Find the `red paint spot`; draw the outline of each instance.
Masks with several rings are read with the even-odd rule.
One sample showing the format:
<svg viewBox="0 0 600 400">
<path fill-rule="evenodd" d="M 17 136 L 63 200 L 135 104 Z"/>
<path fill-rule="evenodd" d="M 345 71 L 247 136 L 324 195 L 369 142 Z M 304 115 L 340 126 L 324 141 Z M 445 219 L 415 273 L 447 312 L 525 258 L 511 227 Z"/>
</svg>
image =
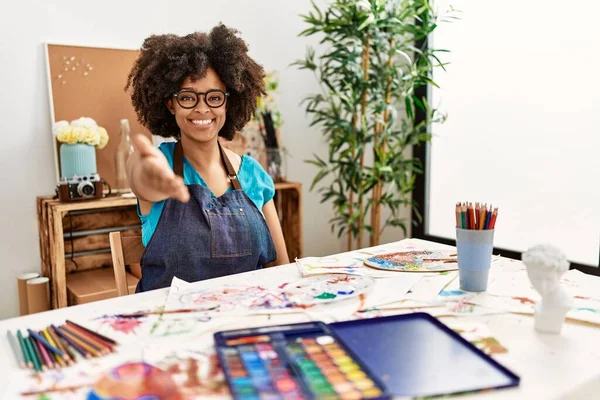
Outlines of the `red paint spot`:
<svg viewBox="0 0 600 400">
<path fill-rule="evenodd" d="M 529 304 L 535 304 L 535 301 L 532 300 L 528 298 L 524 297 L 511 297 L 515 300 L 518 300 L 520 303 L 524 305 Z"/>
<path fill-rule="evenodd" d="M 108 323 L 113 330 L 121 332 L 127 334 L 131 333 L 135 333 L 136 328 L 140 326 L 142 322 L 135 318 L 115 318 L 104 322 Z"/>
</svg>

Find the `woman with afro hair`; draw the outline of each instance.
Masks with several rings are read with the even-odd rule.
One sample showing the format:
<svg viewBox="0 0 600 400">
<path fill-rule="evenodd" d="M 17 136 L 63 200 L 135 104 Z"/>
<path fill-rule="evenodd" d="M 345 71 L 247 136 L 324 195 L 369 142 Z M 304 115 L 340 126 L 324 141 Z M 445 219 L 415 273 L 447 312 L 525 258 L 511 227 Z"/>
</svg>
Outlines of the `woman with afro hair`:
<svg viewBox="0 0 600 400">
<path fill-rule="evenodd" d="M 219 24 L 209 33 L 194 33 L 186 36 L 152 35 L 144 41 L 140 54 L 129 75 L 126 90 L 131 90 L 132 102 L 140 122 L 156 135 L 177 140 L 163 143 L 157 148 L 142 134 L 132 136 L 135 151 L 127 161 L 127 174 L 131 188 L 139 200 L 139 213 L 142 224 L 142 238 L 145 248 L 141 261 L 143 274 L 135 292 L 145 291 L 170 286 L 173 276 L 191 282 L 259 269 L 266 264 L 281 265 L 289 262 L 279 220 L 273 202 L 274 182 L 257 161 L 247 156 L 240 156 L 220 146 L 218 136 L 231 140 L 236 132 L 242 129 L 255 112 L 257 97 L 264 94 L 264 69 L 247 55 L 248 47 L 235 30 Z"/>
</svg>

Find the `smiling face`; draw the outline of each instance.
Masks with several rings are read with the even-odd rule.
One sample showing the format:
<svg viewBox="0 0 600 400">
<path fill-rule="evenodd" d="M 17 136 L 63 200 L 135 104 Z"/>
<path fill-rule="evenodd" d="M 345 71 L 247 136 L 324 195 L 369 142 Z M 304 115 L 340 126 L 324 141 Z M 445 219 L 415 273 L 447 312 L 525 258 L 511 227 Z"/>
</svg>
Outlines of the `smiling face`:
<svg viewBox="0 0 600 400">
<path fill-rule="evenodd" d="M 173 97 L 168 100 L 167 105 L 175 117 L 177 123 L 181 131 L 182 140 L 189 140 L 204 143 L 216 140 L 219 132 L 224 125 L 226 120 L 226 111 L 227 105 L 226 101 L 222 106 L 216 108 L 212 108 L 207 105 L 207 101 L 211 102 L 211 99 L 206 99 L 204 95 L 200 95 L 198 103 L 195 107 L 189 109 L 181 107 L 177 100 Z M 220 79 L 215 71 L 211 68 L 209 68 L 204 78 L 194 81 L 187 77 L 182 84 L 179 90 L 187 90 L 204 93 L 214 90 L 226 91 L 225 85 Z"/>
</svg>

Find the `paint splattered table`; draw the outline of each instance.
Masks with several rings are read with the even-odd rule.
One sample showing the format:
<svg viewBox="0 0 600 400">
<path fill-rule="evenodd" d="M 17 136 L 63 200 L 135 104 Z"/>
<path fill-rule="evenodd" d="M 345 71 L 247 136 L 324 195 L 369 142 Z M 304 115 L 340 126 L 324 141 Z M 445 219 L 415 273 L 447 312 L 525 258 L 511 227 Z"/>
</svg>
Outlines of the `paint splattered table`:
<svg viewBox="0 0 600 400">
<path fill-rule="evenodd" d="M 400 272 L 397 277 L 377 278 L 374 289 L 363 296 L 339 302 L 332 302 L 315 307 L 275 313 L 220 315 L 212 311 L 191 315 L 149 315 L 139 318 L 121 318 L 121 314 L 145 310 L 158 310 L 165 305 L 169 289 L 164 289 L 6 320 L 0 322 L 0 398 L 19 398 L 21 393 L 47 390 L 43 395 L 32 395 L 25 398 L 66 399 L 84 398 L 94 383 L 110 369 L 126 362 L 145 362 L 166 371 L 188 398 L 229 397 L 212 349 L 212 334 L 221 330 L 313 320 L 328 322 L 418 311 L 430 312 L 523 378 L 518 389 L 475 394 L 468 397 L 488 399 L 574 398 L 579 393 L 598 393 L 600 385 L 600 329 L 580 322 L 566 323 L 560 336 L 536 334 L 530 315 L 532 301 L 523 273 L 523 265 L 518 261 L 496 258 L 492 264 L 492 279 L 489 292 L 482 295 L 467 294 L 458 288 L 455 272 L 427 274 L 415 279 L 414 274 Z M 68 319 L 81 323 L 118 341 L 120 345 L 117 353 L 90 360 L 82 360 L 72 367 L 35 374 L 31 371 L 18 368 L 5 335 L 6 330 L 40 329 L 51 324 L 60 324 Z M 283 266 L 191 284 L 199 290 L 214 289 L 227 285 L 255 285 L 263 287 L 277 288 L 301 278 L 296 264 Z M 594 277 L 570 275 L 571 281 L 565 283 L 582 290 L 581 301 L 588 302 L 572 315 L 593 321 L 595 299 L 587 297 L 585 291 L 595 286 Z M 431 249 L 451 249 L 447 246 L 410 239 L 354 253 L 366 256 L 384 251 Z"/>
</svg>

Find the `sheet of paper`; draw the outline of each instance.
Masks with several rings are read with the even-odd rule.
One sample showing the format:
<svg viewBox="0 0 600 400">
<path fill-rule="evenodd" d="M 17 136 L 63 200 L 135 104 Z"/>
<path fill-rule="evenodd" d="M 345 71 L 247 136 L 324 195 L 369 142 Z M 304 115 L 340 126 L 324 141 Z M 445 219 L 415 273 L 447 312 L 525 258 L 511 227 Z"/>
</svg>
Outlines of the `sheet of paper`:
<svg viewBox="0 0 600 400">
<path fill-rule="evenodd" d="M 367 295 L 362 305 L 363 309 L 383 306 L 387 304 L 395 303 L 405 299 L 406 295 L 423 277 L 421 274 L 403 273 L 398 273 L 395 277 L 383 279 L 377 279 L 375 289 Z"/>
<path fill-rule="evenodd" d="M 444 321 L 446 325 L 459 334 L 465 339 L 487 354 L 490 355 L 503 354 L 508 352 L 508 349 L 501 344 L 494 336 L 492 332 L 485 323 L 478 321 L 466 321 L 462 319 L 448 319 Z"/>
<path fill-rule="evenodd" d="M 426 302 L 434 302 L 439 301 L 438 294 L 454 280 L 458 278 L 458 272 L 441 272 L 443 273 L 427 274 L 422 274 L 422 278 L 412 287 L 409 293 L 407 293 L 406 298 L 412 300 Z"/>
</svg>

